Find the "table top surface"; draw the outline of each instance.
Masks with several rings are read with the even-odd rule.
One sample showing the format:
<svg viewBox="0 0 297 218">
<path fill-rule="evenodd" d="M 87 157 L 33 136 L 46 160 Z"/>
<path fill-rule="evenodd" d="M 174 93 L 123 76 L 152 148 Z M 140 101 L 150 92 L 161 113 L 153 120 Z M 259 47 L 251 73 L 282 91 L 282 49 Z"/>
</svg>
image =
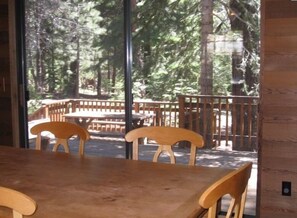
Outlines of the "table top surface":
<svg viewBox="0 0 297 218">
<path fill-rule="evenodd" d="M 210 184 L 228 173 L 230 169 L 204 167 L 158 163 L 112 158 L 89 156 L 82 157 L 61 153 L 47 152 L 24 149 L 11 148 L 0 146 L 0 185 L 18 190 L 32 197 L 38 203 L 38 209 L 32 217 L 46 218 L 51 217 L 59 218 L 132 217 L 191 217 L 192 214 L 202 210 L 198 205 L 198 199 L 204 189 Z M 7 215 L 7 211 L 0 208 L 0 216 Z"/>
<path fill-rule="evenodd" d="M 83 118 L 110 119 L 119 119 L 124 120 L 126 119 L 125 114 L 125 112 L 110 112 L 92 111 L 75 111 L 77 112 L 68 113 L 63 115 L 64 117 L 69 118 Z M 133 113 L 132 114 L 132 119 L 138 119 L 138 120 L 150 118 L 152 116 L 151 114 Z"/>
</svg>

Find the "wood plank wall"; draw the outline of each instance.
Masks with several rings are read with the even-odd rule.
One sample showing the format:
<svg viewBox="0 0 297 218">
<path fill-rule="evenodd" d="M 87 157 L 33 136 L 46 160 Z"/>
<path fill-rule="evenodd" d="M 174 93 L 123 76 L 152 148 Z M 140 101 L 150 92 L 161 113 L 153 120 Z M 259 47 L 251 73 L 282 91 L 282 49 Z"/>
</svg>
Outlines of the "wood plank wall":
<svg viewBox="0 0 297 218">
<path fill-rule="evenodd" d="M 9 9 L 8 0 L 0 0 L 0 121 L 0 139 L 1 137 L 0 145 L 13 145 L 12 116 L 11 109 L 12 111 L 11 102 L 11 92 L 10 61 L 9 38 Z"/>
<path fill-rule="evenodd" d="M 286 218 L 293 217 L 297 217 L 297 2 L 289 0 L 261 0 L 261 34 L 262 38 L 261 43 L 261 86 L 260 109 L 260 129 L 259 134 L 260 140 L 259 163 L 258 198 L 257 217 L 282 217 Z M 282 196 L 281 191 L 282 181 L 290 181 L 292 184 L 292 196 Z"/>
</svg>

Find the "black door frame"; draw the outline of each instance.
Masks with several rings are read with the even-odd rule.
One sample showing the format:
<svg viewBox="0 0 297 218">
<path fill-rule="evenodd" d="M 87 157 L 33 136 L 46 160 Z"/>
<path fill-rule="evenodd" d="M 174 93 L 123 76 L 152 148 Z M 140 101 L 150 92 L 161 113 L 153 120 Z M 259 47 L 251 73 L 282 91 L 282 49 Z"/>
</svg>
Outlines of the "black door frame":
<svg viewBox="0 0 297 218">
<path fill-rule="evenodd" d="M 132 52 L 132 42 L 131 21 L 131 0 L 125 0 L 124 3 L 124 44 L 125 56 L 124 54 L 125 62 L 125 95 L 125 115 L 126 119 L 125 128 L 126 133 L 132 130 L 132 106 L 133 102 L 132 93 L 132 60 L 133 57 Z M 130 143 L 126 142 L 126 159 L 132 159 L 132 153 L 133 155 L 132 147 L 132 143 Z"/>
<path fill-rule="evenodd" d="M 20 145 L 18 146 L 27 148 L 29 147 L 28 136 L 28 129 L 27 106 L 28 94 L 27 90 L 26 69 L 25 42 L 25 0 L 15 0 L 15 17 L 16 49 L 16 70 L 17 70 L 16 74 L 18 87 L 17 86 L 18 92 L 18 119 L 19 123 L 18 127 L 19 129 Z"/>
</svg>

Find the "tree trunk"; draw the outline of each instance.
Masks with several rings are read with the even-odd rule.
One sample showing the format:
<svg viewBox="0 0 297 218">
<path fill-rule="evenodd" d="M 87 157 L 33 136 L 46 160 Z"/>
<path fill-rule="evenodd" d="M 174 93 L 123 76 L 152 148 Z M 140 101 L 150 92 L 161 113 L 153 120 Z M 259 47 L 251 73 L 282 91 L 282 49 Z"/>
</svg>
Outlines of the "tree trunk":
<svg viewBox="0 0 297 218">
<path fill-rule="evenodd" d="M 201 92 L 202 95 L 212 95 L 213 91 L 213 63 L 211 53 L 208 51 L 207 42 L 208 35 L 213 33 L 213 15 L 212 17 L 213 9 L 213 1 L 211 0 L 202 0 L 201 3 L 201 9 L 202 13 L 201 20 L 201 55 L 200 59 L 201 65 L 201 72 L 199 84 L 200 84 Z"/>
<path fill-rule="evenodd" d="M 258 75 L 252 70 L 253 68 L 252 54 L 258 53 L 258 48 L 257 44 L 258 40 L 258 35 L 253 28 L 249 24 L 251 20 L 247 19 L 255 13 L 257 13 L 257 9 L 255 5 L 245 4 L 244 2 L 236 0 L 230 0 L 230 22 L 232 31 L 238 31 L 242 32 L 243 42 L 243 46 L 245 50 L 243 55 L 245 60 L 245 65 L 241 66 L 242 71 L 236 66 L 232 66 L 236 69 L 233 69 L 234 76 L 243 80 L 246 86 L 245 94 L 242 90 L 239 94 L 243 95 L 247 95 L 255 87 L 253 87 L 258 81 Z M 235 88 L 233 95 L 237 94 L 238 89 Z M 241 62 L 237 64 L 241 65 Z M 243 89 L 244 84 L 242 84 Z"/>
<path fill-rule="evenodd" d="M 72 73 L 69 77 L 68 81 L 66 85 L 67 89 L 67 97 L 70 98 L 77 98 L 76 95 L 77 86 L 76 84 L 78 68 L 77 68 L 79 64 L 78 65 L 78 60 L 73 60 L 75 61 L 70 62 L 70 70 Z"/>
<path fill-rule="evenodd" d="M 35 88 L 37 93 L 42 93 L 42 84 L 41 77 L 42 79 L 41 70 L 41 47 L 40 43 L 41 41 L 40 37 L 41 37 L 39 33 L 40 33 L 40 19 L 39 4 L 37 1 L 35 6 L 36 6 L 35 10 L 37 22 L 35 22 L 35 30 L 37 46 L 36 47 L 37 52 L 36 53 L 36 65 L 35 82 Z"/>
<path fill-rule="evenodd" d="M 115 46 L 113 54 L 114 56 L 113 61 L 114 59 L 114 61 L 112 65 L 112 73 L 111 78 L 112 82 L 111 80 L 112 84 L 112 94 L 116 93 L 115 92 L 116 78 L 116 69 L 117 71 L 116 64 L 116 56 L 117 52 L 118 52 L 116 47 Z"/>
<path fill-rule="evenodd" d="M 201 55 L 200 59 L 201 67 L 201 73 L 199 82 L 201 90 L 200 93 L 203 95 L 213 95 L 213 66 L 212 53 L 208 49 L 208 38 L 209 34 L 213 34 L 213 0 L 202 0 L 201 3 L 201 42 Z M 206 136 L 205 141 L 205 146 L 209 148 L 213 147 L 211 132 L 210 128 L 205 129 L 201 129 L 199 134 Z M 210 109 L 196 108 L 200 111 L 201 115 L 205 113 L 209 114 L 208 119 L 204 120 L 200 119 L 199 122 L 201 126 L 205 126 L 210 127 L 212 110 Z M 204 99 L 209 103 L 212 99 Z M 206 134 L 203 132 L 206 131 Z M 202 117 L 204 116 L 199 116 Z"/>
<path fill-rule="evenodd" d="M 100 98 L 102 94 L 101 91 L 102 83 L 102 79 L 101 68 L 101 66 L 102 68 L 101 63 L 98 64 L 97 73 L 97 85 L 96 90 L 97 88 L 97 94 L 98 98 Z"/>
<path fill-rule="evenodd" d="M 78 30 L 77 32 L 77 60 L 76 65 L 77 63 L 76 70 L 75 80 L 74 87 L 74 96 L 75 98 L 79 98 L 79 83 L 80 67 L 80 36 Z"/>
</svg>

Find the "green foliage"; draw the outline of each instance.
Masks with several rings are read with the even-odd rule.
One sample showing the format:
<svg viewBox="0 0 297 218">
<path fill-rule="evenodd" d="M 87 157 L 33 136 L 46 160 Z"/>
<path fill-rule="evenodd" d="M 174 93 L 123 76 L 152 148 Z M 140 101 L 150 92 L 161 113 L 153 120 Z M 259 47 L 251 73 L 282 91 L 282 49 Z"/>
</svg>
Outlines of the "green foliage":
<svg viewBox="0 0 297 218">
<path fill-rule="evenodd" d="M 86 81 L 93 80 L 97 81 L 95 85 L 99 87 L 99 91 L 116 99 L 124 99 L 124 83 L 123 10 L 122 1 L 108 0 L 66 0 L 60 1 L 48 0 L 26 0 L 26 31 L 28 85 L 32 96 L 37 99 L 49 94 L 54 97 L 65 98 L 72 97 L 72 93 L 80 88 L 87 89 L 89 85 Z M 199 94 L 200 60 L 200 22 L 201 18 L 200 1 L 186 0 L 142 0 L 137 2 L 133 11 L 132 27 L 133 33 L 133 90 L 134 98 L 148 98 L 154 100 L 164 100 L 175 101 L 178 94 Z M 247 25 L 252 43 L 246 48 L 240 68 L 247 74 L 251 72 L 257 77 L 259 70 L 259 0 L 246 1 L 238 0 L 232 0 L 239 4 L 242 11 L 240 20 Z M 231 94 L 231 55 L 214 54 L 213 94 L 226 95 Z M 230 32 L 230 0 L 219 0 L 214 2 L 214 34 L 223 35 Z M 245 88 L 248 95 L 257 95 L 258 81 L 253 84 L 247 84 Z M 246 70 L 248 65 L 250 72 Z M 252 9 L 256 10 L 251 13 Z"/>
<path fill-rule="evenodd" d="M 99 24 L 102 20 L 99 11 L 94 8 L 100 3 L 97 1 L 47 1 L 43 0 L 39 1 L 29 0 L 26 3 L 26 27 L 27 33 L 26 37 L 27 41 L 26 43 L 28 52 L 27 57 L 28 74 L 29 84 L 35 95 L 42 95 L 45 93 L 53 93 L 61 97 L 69 97 L 69 89 L 71 92 L 71 87 L 76 81 L 77 74 L 83 77 L 90 74 L 89 68 L 94 64 L 94 58 L 100 56 L 101 51 L 93 47 L 94 40 L 101 34 L 105 34 L 105 29 L 101 28 Z M 79 61 L 79 69 L 71 70 L 71 64 L 76 61 Z"/>
<path fill-rule="evenodd" d="M 135 68 L 133 77 L 134 81 L 142 81 L 146 88 L 145 97 L 155 100 L 175 100 L 178 94 L 187 93 L 198 93 L 198 88 L 197 84 L 199 73 L 199 28 L 200 30 L 199 22 L 200 14 L 198 10 L 198 2 L 192 1 L 175 1 L 147 1 L 141 2 L 137 5 L 135 13 L 135 24 L 136 28 L 133 39 L 134 45 Z"/>
<path fill-rule="evenodd" d="M 231 86 L 232 74 L 231 76 L 232 68 L 230 62 L 232 61 L 230 56 L 228 55 L 216 55 L 214 58 L 214 76 L 213 80 L 214 88 L 214 93 L 216 93 L 216 95 L 220 95 L 224 96 L 231 95 L 232 88 Z"/>
<path fill-rule="evenodd" d="M 28 101 L 27 105 L 28 109 L 28 113 L 29 115 L 32 114 L 42 106 L 42 100 L 41 100 L 36 99 Z"/>
</svg>

